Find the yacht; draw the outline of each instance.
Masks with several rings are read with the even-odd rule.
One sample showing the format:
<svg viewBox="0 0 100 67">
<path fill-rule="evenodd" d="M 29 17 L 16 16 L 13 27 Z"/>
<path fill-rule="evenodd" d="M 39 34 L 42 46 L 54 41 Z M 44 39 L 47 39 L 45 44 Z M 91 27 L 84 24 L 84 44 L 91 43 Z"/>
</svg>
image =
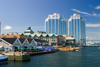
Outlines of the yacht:
<svg viewBox="0 0 100 67">
<path fill-rule="evenodd" d="M 0 54 L 0 64 L 7 63 L 8 60 L 8 56 L 6 55 Z"/>
</svg>

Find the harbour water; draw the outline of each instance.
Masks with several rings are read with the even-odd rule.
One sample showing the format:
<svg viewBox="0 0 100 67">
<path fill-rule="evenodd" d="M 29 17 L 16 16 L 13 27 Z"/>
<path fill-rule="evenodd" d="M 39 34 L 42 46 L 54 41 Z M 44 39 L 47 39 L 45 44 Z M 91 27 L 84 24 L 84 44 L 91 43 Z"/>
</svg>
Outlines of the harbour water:
<svg viewBox="0 0 100 67">
<path fill-rule="evenodd" d="M 31 56 L 31 60 L 30 61 L 22 62 L 16 62 L 10 61 L 6 64 L 4 64 L 0 65 L 0 67 L 100 67 L 100 49 L 97 48 L 99 47 L 84 47 L 78 51 L 74 52 L 58 52 L 47 54 L 41 55 Z"/>
</svg>

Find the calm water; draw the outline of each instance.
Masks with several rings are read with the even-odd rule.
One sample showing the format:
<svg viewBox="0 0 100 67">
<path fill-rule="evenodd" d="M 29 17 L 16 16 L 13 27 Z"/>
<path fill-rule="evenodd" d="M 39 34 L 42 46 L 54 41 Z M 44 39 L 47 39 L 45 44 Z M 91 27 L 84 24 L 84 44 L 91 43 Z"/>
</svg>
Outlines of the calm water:
<svg viewBox="0 0 100 67">
<path fill-rule="evenodd" d="M 100 49 L 97 48 L 99 47 L 85 47 L 81 49 L 77 52 L 59 52 L 48 54 L 40 55 L 36 56 L 32 56 L 30 61 L 24 62 L 11 62 L 11 61 L 7 63 L 9 64 L 0 65 L 0 67 L 100 67 Z"/>
</svg>

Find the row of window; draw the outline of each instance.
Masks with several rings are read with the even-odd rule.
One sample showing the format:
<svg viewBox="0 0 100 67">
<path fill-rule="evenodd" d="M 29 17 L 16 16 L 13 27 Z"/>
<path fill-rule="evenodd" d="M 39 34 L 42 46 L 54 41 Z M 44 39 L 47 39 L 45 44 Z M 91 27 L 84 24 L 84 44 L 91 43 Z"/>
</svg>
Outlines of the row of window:
<svg viewBox="0 0 100 67">
<path fill-rule="evenodd" d="M 41 38 L 39 39 L 44 39 L 42 38 Z M 47 38 L 45 39 L 50 39 L 48 38 Z M 51 39 L 56 39 L 54 38 L 53 38 Z"/>
<path fill-rule="evenodd" d="M 42 40 L 43 40 L 43 38 L 39 38 Z M 54 40 L 56 38 L 51 38 Z M 46 38 L 47 41 L 49 38 Z"/>
<path fill-rule="evenodd" d="M 52 42 L 55 42 L 55 40 L 52 40 Z M 50 41 L 48 40 L 47 40 L 48 42 Z"/>
</svg>

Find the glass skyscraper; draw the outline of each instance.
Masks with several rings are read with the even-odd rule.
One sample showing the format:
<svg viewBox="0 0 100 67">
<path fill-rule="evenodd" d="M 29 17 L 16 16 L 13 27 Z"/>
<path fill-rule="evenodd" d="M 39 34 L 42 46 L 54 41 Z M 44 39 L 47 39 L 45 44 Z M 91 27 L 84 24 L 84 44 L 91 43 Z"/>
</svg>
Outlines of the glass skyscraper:
<svg viewBox="0 0 100 67">
<path fill-rule="evenodd" d="M 73 14 L 73 17 L 72 15 L 68 21 L 68 34 L 73 36 L 75 38 L 76 42 L 76 43 L 80 43 L 81 45 L 85 45 L 86 37 L 86 28 L 85 23 L 86 25 L 85 20 L 82 16 L 81 16 L 78 14 Z"/>
<path fill-rule="evenodd" d="M 46 33 L 54 33 L 60 35 L 68 35 L 68 26 L 67 19 L 64 18 L 64 16 L 57 13 L 52 14 L 54 15 L 48 15 L 48 16 L 45 21 L 45 29 Z"/>
</svg>

